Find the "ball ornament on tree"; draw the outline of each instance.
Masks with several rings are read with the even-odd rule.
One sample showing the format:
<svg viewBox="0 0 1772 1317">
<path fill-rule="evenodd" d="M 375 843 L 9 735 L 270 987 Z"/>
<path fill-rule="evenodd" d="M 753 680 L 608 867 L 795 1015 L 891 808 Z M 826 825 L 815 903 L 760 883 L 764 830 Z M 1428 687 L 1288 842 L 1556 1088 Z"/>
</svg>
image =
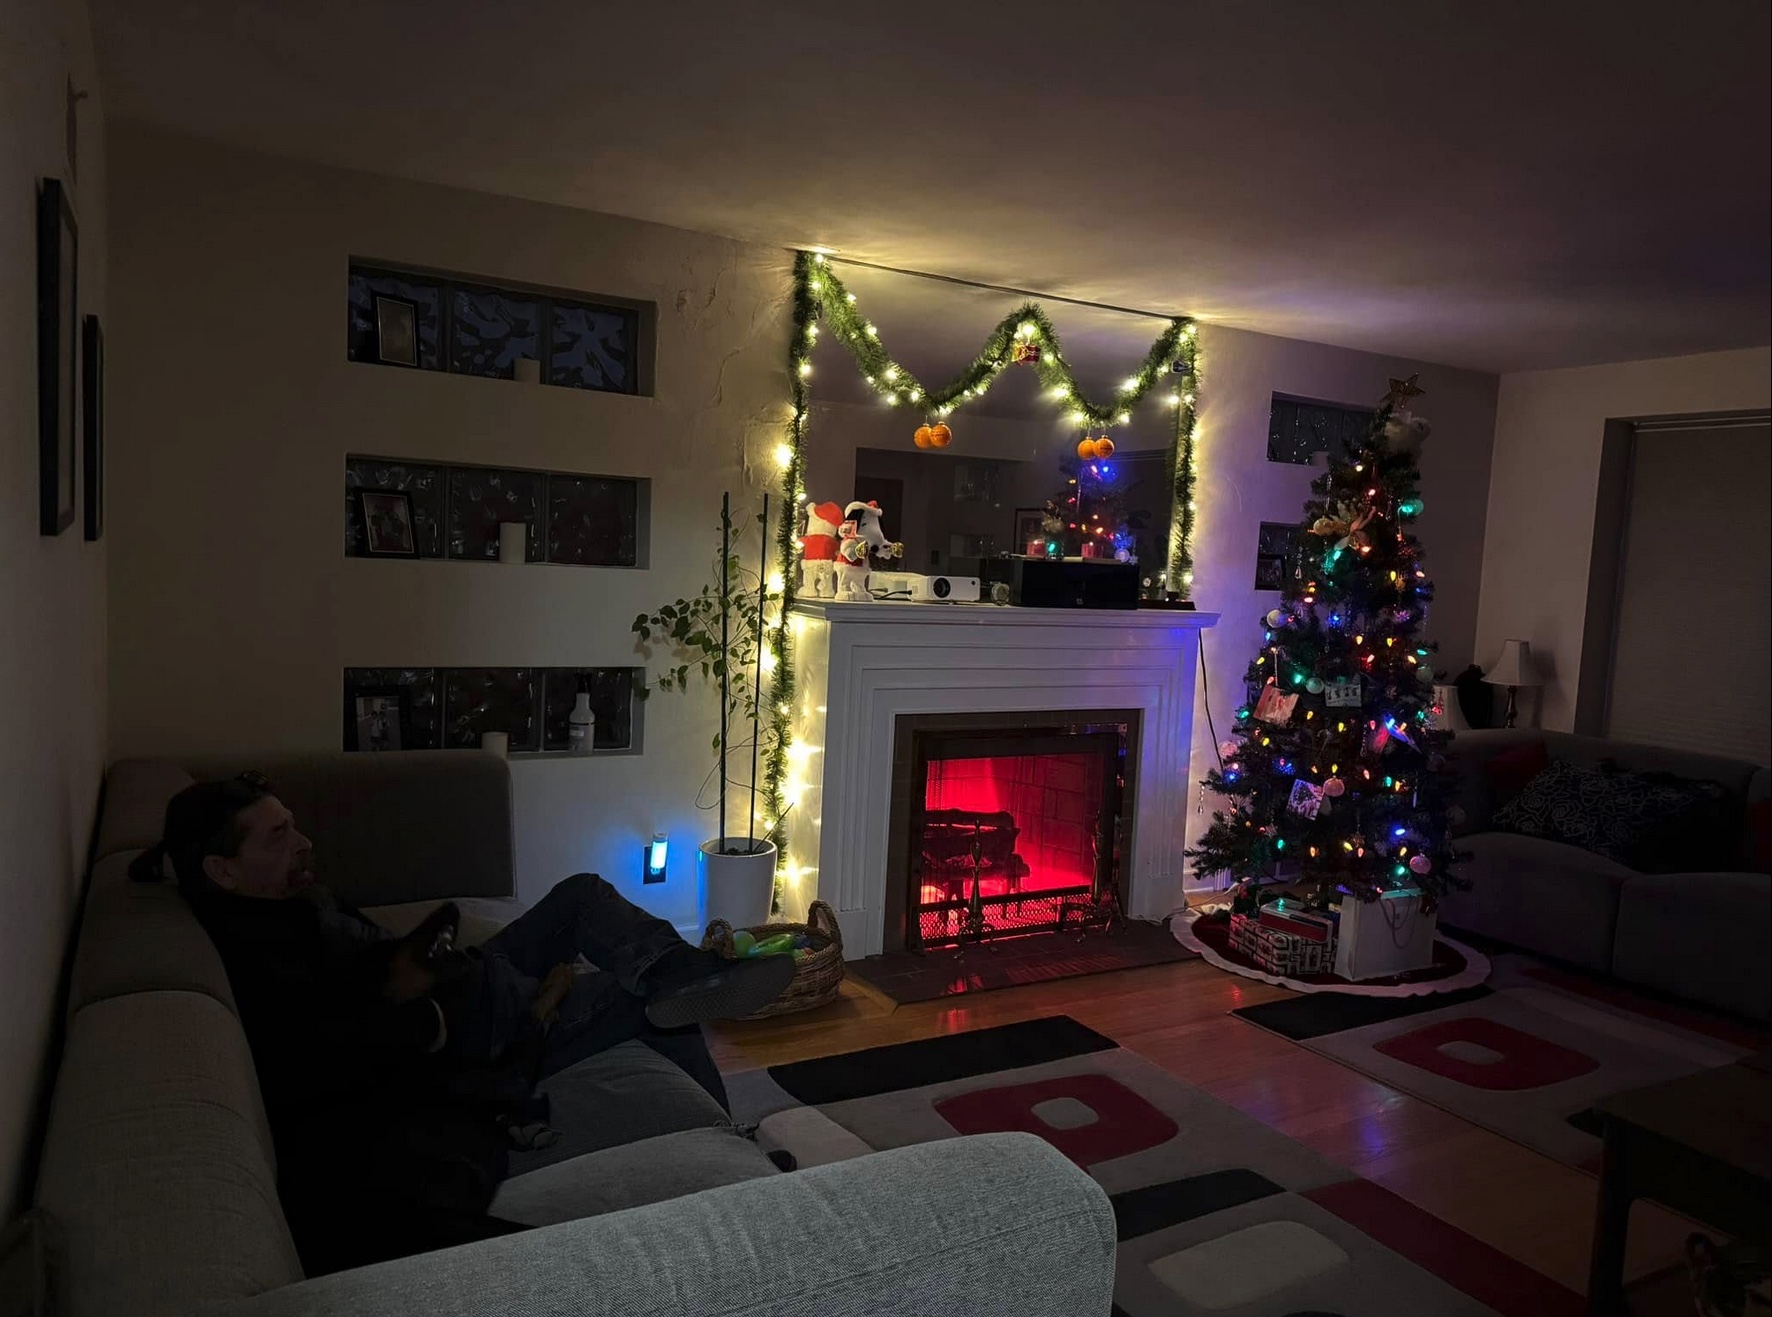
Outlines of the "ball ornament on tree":
<svg viewBox="0 0 1772 1317">
<path fill-rule="evenodd" d="M 1308 693 L 1315 695 L 1323 693 L 1325 689 L 1325 683 L 1320 677 L 1312 676 L 1307 679 L 1305 683 L 1305 688 Z"/>
<path fill-rule="evenodd" d="M 1433 867 L 1431 859 L 1426 855 L 1419 853 L 1409 858 L 1408 865 L 1411 872 L 1419 876 L 1430 873 Z"/>
<path fill-rule="evenodd" d="M 1425 685 L 1431 685 L 1435 679 L 1435 675 L 1432 668 L 1426 666 L 1422 666 L 1416 669 L 1416 677 L 1419 682 Z"/>
<path fill-rule="evenodd" d="M 1097 455 L 1096 441 L 1091 438 L 1085 438 L 1078 443 L 1076 451 L 1079 458 L 1087 461 L 1094 459 Z"/>
<path fill-rule="evenodd" d="M 926 424 L 919 427 L 914 433 L 913 440 L 916 447 L 920 449 L 927 449 L 933 446 L 933 428 Z"/>
<path fill-rule="evenodd" d="M 1289 615 L 1283 610 L 1277 608 L 1270 611 L 1266 614 L 1265 621 L 1270 628 L 1279 628 L 1287 622 Z"/>
<path fill-rule="evenodd" d="M 1341 797 L 1346 792 L 1346 782 L 1338 776 L 1331 776 L 1325 780 L 1322 786 L 1323 795 L 1332 799 Z"/>
<path fill-rule="evenodd" d="M 939 423 L 930 428 L 930 440 L 933 447 L 938 448 L 945 448 L 952 442 L 952 432 L 949 426 L 944 423 Z"/>
<path fill-rule="evenodd" d="M 1116 449 L 1114 442 L 1108 436 L 1104 435 L 1094 441 L 1094 456 L 1099 459 L 1105 459 L 1111 457 Z"/>
</svg>

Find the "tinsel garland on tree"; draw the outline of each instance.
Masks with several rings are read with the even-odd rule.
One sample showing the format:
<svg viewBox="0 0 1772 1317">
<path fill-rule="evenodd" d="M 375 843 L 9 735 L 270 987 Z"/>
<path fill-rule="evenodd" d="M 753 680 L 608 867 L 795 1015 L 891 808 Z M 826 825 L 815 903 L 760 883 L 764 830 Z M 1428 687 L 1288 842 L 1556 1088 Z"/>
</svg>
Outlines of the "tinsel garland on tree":
<svg viewBox="0 0 1772 1317">
<path fill-rule="evenodd" d="M 1234 736 L 1220 748 L 1224 767 L 1209 772 L 1205 784 L 1229 800 L 1190 855 L 1200 873 L 1259 879 L 1292 872 L 1323 902 L 1340 891 L 1370 901 L 1389 889 L 1420 888 L 1428 909 L 1448 891 L 1469 886 L 1453 872 L 1460 855 L 1452 843 L 1454 781 L 1444 754 L 1452 733 L 1433 728 L 1432 646 L 1417 640 L 1433 590 L 1422 566 L 1419 540 L 1406 527 L 1423 512 L 1417 455 L 1428 426 L 1405 408 L 1419 391 L 1412 380 L 1395 382 L 1361 445 L 1315 480 L 1294 549 L 1295 572 L 1265 620 L 1263 645 L 1246 670 L 1247 702 L 1237 710 Z"/>
</svg>

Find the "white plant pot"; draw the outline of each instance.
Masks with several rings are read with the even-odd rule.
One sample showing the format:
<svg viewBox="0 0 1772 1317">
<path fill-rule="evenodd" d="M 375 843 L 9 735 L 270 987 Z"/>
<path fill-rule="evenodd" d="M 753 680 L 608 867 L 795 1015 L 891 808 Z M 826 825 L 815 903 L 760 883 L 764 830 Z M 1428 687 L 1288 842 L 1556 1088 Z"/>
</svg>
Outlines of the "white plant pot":
<svg viewBox="0 0 1772 1317">
<path fill-rule="evenodd" d="M 1364 902 L 1346 895 L 1340 903 L 1335 973 L 1351 982 L 1380 978 L 1426 968 L 1432 963 L 1438 914 L 1423 914 L 1420 890 L 1410 889 L 1387 892 L 1374 902 Z"/>
<path fill-rule="evenodd" d="M 772 902 L 777 849 L 773 843 L 759 840 L 751 853 L 721 854 L 719 839 L 703 842 L 698 851 L 698 873 L 703 905 L 703 926 L 715 919 L 723 919 L 735 929 L 754 927 L 768 922 Z M 746 838 L 728 837 L 727 847 L 742 851 L 748 844 Z"/>
</svg>

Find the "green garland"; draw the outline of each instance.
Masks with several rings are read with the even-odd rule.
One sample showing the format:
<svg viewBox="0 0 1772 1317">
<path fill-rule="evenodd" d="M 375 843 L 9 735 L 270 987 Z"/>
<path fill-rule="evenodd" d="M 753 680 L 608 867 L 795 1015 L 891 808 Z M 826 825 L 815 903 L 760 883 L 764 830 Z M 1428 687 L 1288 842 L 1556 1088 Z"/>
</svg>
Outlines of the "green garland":
<svg viewBox="0 0 1772 1317">
<path fill-rule="evenodd" d="M 774 666 L 769 733 L 764 752 L 766 826 L 774 831 L 785 815 L 783 793 L 795 685 L 789 620 L 798 590 L 796 516 L 803 499 L 804 450 L 810 401 L 811 355 L 823 323 L 853 355 L 868 384 L 888 403 L 941 419 L 986 394 L 999 374 L 1013 364 L 1018 344 L 1038 349 L 1033 365 L 1050 398 L 1067 407 L 1078 430 L 1128 424 L 1132 410 L 1165 380 L 1172 386 L 1168 400 L 1176 421 L 1169 463 L 1173 500 L 1165 579 L 1183 595 L 1193 583 L 1192 543 L 1195 520 L 1195 445 L 1199 380 L 1196 326 L 1190 317 L 1173 317 L 1155 340 L 1137 370 L 1107 404 L 1090 400 L 1079 387 L 1048 317 L 1040 306 L 1029 301 L 1008 315 L 993 329 L 975 360 L 952 381 L 937 388 L 927 387 L 887 353 L 876 328 L 858 312 L 855 300 L 822 254 L 802 251 L 796 255 L 789 365 L 793 412 L 787 440 L 778 448 L 783 514 L 777 526 L 777 565 L 782 579 L 781 613 L 771 634 Z"/>
</svg>

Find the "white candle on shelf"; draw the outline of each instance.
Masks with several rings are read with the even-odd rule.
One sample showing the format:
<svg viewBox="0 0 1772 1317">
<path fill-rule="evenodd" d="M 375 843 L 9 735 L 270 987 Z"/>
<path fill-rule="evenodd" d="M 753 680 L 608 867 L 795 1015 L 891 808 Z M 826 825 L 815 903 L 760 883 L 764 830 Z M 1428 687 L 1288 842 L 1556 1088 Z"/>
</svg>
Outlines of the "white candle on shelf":
<svg viewBox="0 0 1772 1317">
<path fill-rule="evenodd" d="M 526 562 L 527 538 L 527 522 L 504 522 L 500 523 L 499 562 L 507 564 Z"/>
</svg>

